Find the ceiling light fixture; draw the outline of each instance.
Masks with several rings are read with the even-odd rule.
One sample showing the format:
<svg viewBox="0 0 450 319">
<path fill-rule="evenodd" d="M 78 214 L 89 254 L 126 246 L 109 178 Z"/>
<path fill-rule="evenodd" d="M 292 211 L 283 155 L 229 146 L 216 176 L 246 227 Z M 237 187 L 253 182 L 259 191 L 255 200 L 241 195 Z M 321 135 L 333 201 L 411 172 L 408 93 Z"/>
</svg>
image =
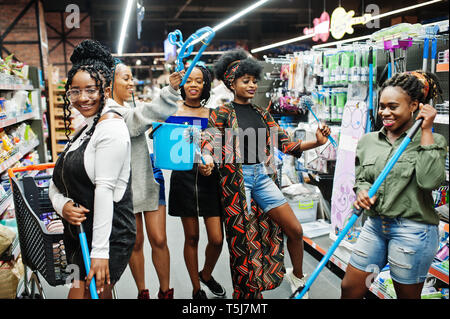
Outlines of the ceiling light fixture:
<svg viewBox="0 0 450 319">
<path fill-rule="evenodd" d="M 276 47 L 284 45 L 291 43 L 300 41 L 311 38 L 315 35 L 313 34 L 308 34 L 310 35 L 306 35 L 291 39 L 279 42 L 261 47 L 251 50 L 251 53 L 254 53 L 270 49 Z"/>
<path fill-rule="evenodd" d="M 127 0 L 127 4 L 123 20 L 122 25 L 117 51 L 119 55 L 122 54 L 123 50 L 124 42 L 127 28 L 130 17 L 131 11 L 134 1 L 135 0 Z"/>
<path fill-rule="evenodd" d="M 381 14 L 373 16 L 363 23 L 365 24 L 370 21 L 403 12 L 411 10 L 443 1 L 444 0 L 433 0 L 427 2 L 391 11 Z M 302 36 L 288 40 L 257 48 L 251 50 L 251 53 L 255 53 L 290 43 L 297 42 L 304 40 L 313 36 L 313 35 L 307 36 L 309 37 Z M 355 41 L 364 39 L 364 37 L 357 38 L 349 39 L 331 43 L 327 43 L 320 45 L 316 45 L 312 48 L 317 48 L 335 45 L 336 44 Z M 365 38 L 370 38 L 370 36 L 366 36 Z"/>
</svg>

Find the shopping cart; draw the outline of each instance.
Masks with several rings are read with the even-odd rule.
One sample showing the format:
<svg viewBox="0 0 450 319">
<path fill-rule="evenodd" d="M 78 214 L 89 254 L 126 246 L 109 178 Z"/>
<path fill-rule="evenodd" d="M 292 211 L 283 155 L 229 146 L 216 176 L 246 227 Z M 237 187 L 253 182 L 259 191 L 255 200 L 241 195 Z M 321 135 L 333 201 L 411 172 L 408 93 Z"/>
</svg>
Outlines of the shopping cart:
<svg viewBox="0 0 450 319">
<path fill-rule="evenodd" d="M 63 233 L 62 231 L 55 233 L 49 231 L 46 226 L 46 223 L 60 219 L 54 211 L 48 195 L 49 184 L 51 176 L 46 173 L 40 176 L 33 176 L 32 172 L 39 171 L 41 175 L 45 170 L 54 168 L 54 164 L 49 164 L 34 165 L 17 168 L 13 168 L 8 170 L 14 201 L 20 247 L 24 266 L 24 292 L 21 297 L 28 298 L 46 298 L 39 278 L 38 273 L 52 286 L 57 286 L 66 284 L 66 280 L 70 273 L 67 268 L 67 261 L 64 250 Z M 31 274 L 29 278 L 27 268 L 31 269 Z M 24 172 L 21 176 L 17 176 L 19 172 Z"/>
<path fill-rule="evenodd" d="M 8 169 L 13 194 L 20 246 L 24 268 L 24 289 L 23 298 L 38 298 L 45 299 L 46 297 L 39 278 L 38 273 L 53 287 L 64 285 L 72 280 L 68 278 L 75 270 L 68 265 L 64 247 L 63 234 L 62 230 L 57 233 L 51 232 L 46 228 L 46 223 L 62 220 L 55 212 L 48 195 L 49 183 L 52 176 L 48 173 L 36 176 L 30 172 L 39 172 L 54 169 L 55 163 L 49 163 Z M 112 291 L 113 299 L 119 299 L 115 286 Z M 32 271 L 28 279 L 27 267 Z M 18 176 L 19 172 L 23 176 Z"/>
</svg>

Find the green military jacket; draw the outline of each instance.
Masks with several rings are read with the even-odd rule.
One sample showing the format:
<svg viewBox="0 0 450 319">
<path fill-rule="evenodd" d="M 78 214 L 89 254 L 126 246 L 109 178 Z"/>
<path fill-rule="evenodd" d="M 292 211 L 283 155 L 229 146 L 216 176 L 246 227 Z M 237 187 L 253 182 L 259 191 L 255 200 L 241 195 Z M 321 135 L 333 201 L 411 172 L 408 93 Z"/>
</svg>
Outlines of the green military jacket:
<svg viewBox="0 0 450 319">
<path fill-rule="evenodd" d="M 434 203 L 431 190 L 438 188 L 445 180 L 445 160 L 447 149 L 446 139 L 441 135 L 433 133 L 435 144 L 424 146 L 420 145 L 421 135 L 420 129 L 399 159 L 377 192 L 377 199 L 370 211 L 364 211 L 369 216 L 382 215 L 391 218 L 401 217 L 428 224 L 439 224 L 439 218 L 434 209 Z M 354 190 L 356 194 L 362 190 L 368 190 L 381 172 L 388 161 L 396 151 L 406 135 L 406 131 L 392 144 L 386 136 L 386 131 L 383 127 L 380 131 L 370 133 L 363 136 L 358 143 L 356 154 L 355 170 L 356 176 Z"/>
</svg>

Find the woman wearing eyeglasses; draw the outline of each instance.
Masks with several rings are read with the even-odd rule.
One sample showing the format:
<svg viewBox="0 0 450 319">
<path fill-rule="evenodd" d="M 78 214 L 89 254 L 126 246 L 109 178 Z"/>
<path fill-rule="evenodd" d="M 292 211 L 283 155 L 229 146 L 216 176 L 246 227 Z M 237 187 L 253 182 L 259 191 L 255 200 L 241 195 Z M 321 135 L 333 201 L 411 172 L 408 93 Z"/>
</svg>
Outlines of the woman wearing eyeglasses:
<svg viewBox="0 0 450 319">
<path fill-rule="evenodd" d="M 86 125 L 75 134 L 68 142 L 65 149 L 56 162 L 49 191 L 49 196 L 55 210 L 63 219 L 65 249 L 69 264 L 78 266 L 80 278 L 75 278 L 68 295 L 70 299 L 90 299 L 90 293 L 87 288 L 94 277 L 100 298 L 112 298 L 112 287 L 120 278 L 128 263 L 136 237 L 136 229 L 133 211 L 130 177 L 130 137 L 123 117 L 104 105 L 110 90 L 113 62 L 111 54 L 97 42 L 92 40 L 85 40 L 76 47 L 71 57 L 72 67 L 68 74 L 64 107 L 64 119 L 67 137 L 70 133 L 70 108 L 76 108 L 85 119 Z M 91 260 L 90 272 L 86 273 L 76 227 L 82 224 L 85 231 Z"/>
<path fill-rule="evenodd" d="M 169 288 L 170 270 L 170 257 L 166 234 L 166 216 L 163 172 L 154 169 L 150 157 L 145 133 L 154 121 L 163 121 L 178 109 L 176 101 L 180 99 L 179 86 L 184 72 L 180 73 L 176 72 L 169 76 L 170 85 L 162 89 L 160 95 L 150 103 L 134 102 L 134 87 L 133 76 L 130 68 L 116 58 L 113 73 L 111 96 L 106 105 L 117 111 L 123 116 L 131 137 L 131 158 L 132 180 L 133 203 L 137 229 L 136 240 L 129 263 L 130 268 L 138 290 L 138 299 L 149 299 L 149 292 L 145 284 L 145 261 L 143 248 L 144 244 L 144 218 L 146 231 L 152 250 L 152 259 L 160 284 L 158 299 L 173 299 L 174 290 Z M 132 106 L 126 102 L 133 100 Z"/>
</svg>

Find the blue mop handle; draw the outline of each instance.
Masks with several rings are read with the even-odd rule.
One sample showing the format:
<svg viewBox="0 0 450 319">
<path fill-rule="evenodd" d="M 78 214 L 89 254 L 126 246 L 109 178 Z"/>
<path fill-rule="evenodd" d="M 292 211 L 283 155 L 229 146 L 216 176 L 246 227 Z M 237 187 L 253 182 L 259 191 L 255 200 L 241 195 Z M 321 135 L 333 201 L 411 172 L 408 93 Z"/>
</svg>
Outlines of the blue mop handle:
<svg viewBox="0 0 450 319">
<path fill-rule="evenodd" d="M 431 73 L 435 73 L 436 68 L 436 64 L 437 48 L 437 39 L 434 37 L 432 40 L 431 58 Z"/>
<path fill-rule="evenodd" d="M 81 225 L 77 227 L 78 231 L 81 248 L 84 262 L 87 276 L 89 273 L 91 264 L 90 263 L 90 259 L 89 250 L 86 237 L 83 226 L 80 224 Z M 91 298 L 94 299 L 99 299 L 97 292 L 95 280 L 95 277 L 93 277 L 90 283 L 89 289 L 90 289 Z"/>
<path fill-rule="evenodd" d="M 200 149 L 198 145 L 194 146 L 196 147 L 196 151 L 198 155 L 199 155 L 202 162 L 202 164 L 206 165 L 206 162 L 203 156 L 200 151 Z"/>
<path fill-rule="evenodd" d="M 369 49 L 369 102 L 369 107 L 367 113 L 366 128 L 365 132 L 367 133 L 371 132 L 372 128 L 372 115 L 371 117 L 373 110 L 373 49 L 371 46 Z"/>
<path fill-rule="evenodd" d="M 391 63 L 388 63 L 388 78 L 389 80 L 392 76 L 392 70 Z"/>
<path fill-rule="evenodd" d="M 314 117 L 316 119 L 317 123 L 321 124 L 320 123 L 320 120 L 318 118 L 312 110 L 311 108 L 307 103 L 306 105 L 308 109 Z M 331 135 L 327 135 L 329 136 L 327 137 L 332 145 L 336 148 L 338 146 L 336 142 L 332 137 Z"/>
<path fill-rule="evenodd" d="M 354 209 L 352 216 L 338 237 L 324 257 L 322 259 L 306 283 L 302 291 L 293 299 L 300 299 L 304 296 L 335 251 L 341 242 L 362 213 L 363 209 L 358 210 Z M 370 198 L 374 196 L 381 185 L 393 167 L 416 133 L 421 126 L 423 119 L 418 119 L 409 131 L 397 150 L 396 152 L 386 165 L 371 187 L 368 192 Z"/>
<path fill-rule="evenodd" d="M 427 38 L 425 38 L 424 41 L 423 59 L 423 65 L 422 70 L 426 72 L 427 70 L 427 65 L 429 53 L 429 39 Z"/>
</svg>

